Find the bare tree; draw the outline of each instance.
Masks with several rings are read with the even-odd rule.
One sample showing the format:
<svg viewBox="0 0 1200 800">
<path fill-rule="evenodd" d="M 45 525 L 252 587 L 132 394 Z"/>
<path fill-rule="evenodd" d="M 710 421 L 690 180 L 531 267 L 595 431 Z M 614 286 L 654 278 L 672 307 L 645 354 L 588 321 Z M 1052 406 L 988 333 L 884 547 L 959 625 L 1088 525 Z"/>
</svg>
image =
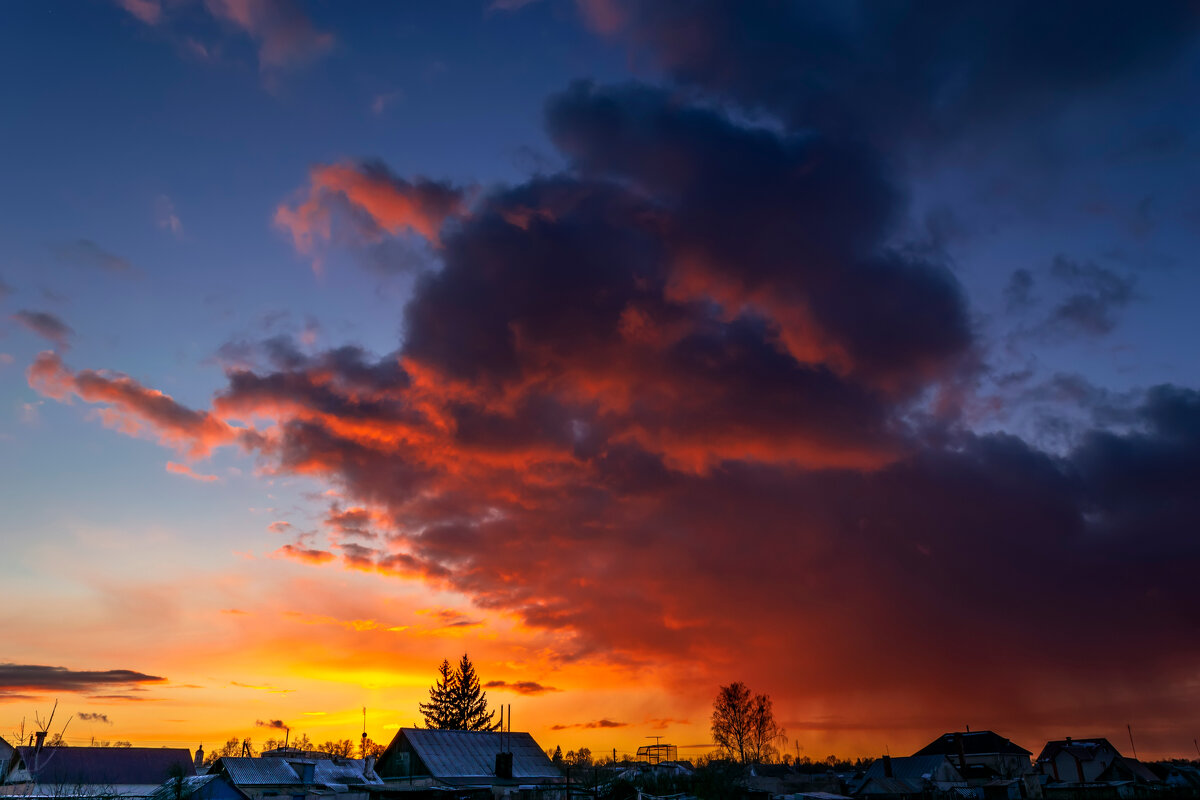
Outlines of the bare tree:
<svg viewBox="0 0 1200 800">
<path fill-rule="evenodd" d="M 714 742 L 729 756 L 744 764 L 758 762 L 768 758 L 774 751 L 774 743 L 783 735 L 774 718 L 772 702 L 766 694 L 753 695 L 743 682 L 735 682 L 727 686 L 721 686 L 714 702 L 711 724 Z"/>
</svg>

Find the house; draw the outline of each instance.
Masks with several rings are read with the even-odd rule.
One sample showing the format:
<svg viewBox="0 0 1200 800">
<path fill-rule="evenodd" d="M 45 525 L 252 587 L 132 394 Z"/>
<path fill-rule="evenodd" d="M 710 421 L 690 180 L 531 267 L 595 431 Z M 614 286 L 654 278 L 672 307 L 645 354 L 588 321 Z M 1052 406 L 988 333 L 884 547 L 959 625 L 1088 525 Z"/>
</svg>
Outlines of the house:
<svg viewBox="0 0 1200 800">
<path fill-rule="evenodd" d="M 74 747 L 17 746 L 12 754 L 0 794 L 10 796 L 148 798 L 169 778 L 194 776 L 195 770 L 191 754 L 184 748 Z"/>
<path fill-rule="evenodd" d="M 885 755 L 871 764 L 856 788 L 856 793 L 860 794 L 868 782 L 874 779 L 897 779 L 923 790 L 927 788 L 944 792 L 957 787 L 967 787 L 968 784 L 947 756 L 939 754 L 895 758 Z M 885 781 L 876 781 L 873 787 L 865 793 L 880 793 L 883 785 L 896 786 Z"/>
<path fill-rule="evenodd" d="M 525 732 L 470 731 L 401 728 L 380 757 L 375 771 L 389 784 L 461 787 L 490 787 L 496 794 L 499 787 L 532 787 L 564 783 L 564 777 L 531 735 Z"/>
<path fill-rule="evenodd" d="M 1031 752 L 994 732 L 986 731 L 946 732 L 913 755 L 919 756 L 943 755 L 949 758 L 964 779 L 976 786 L 999 778 L 1006 779 L 1019 778 L 1032 772 Z"/>
<path fill-rule="evenodd" d="M 8 767 L 12 759 L 16 749 L 2 737 L 0 737 L 0 785 L 4 782 Z"/>
<path fill-rule="evenodd" d="M 1075 783 L 1091 783 L 1101 781 L 1100 777 L 1122 754 L 1104 737 L 1081 739 L 1067 738 L 1063 740 L 1048 741 L 1036 760 L 1037 770 L 1054 782 Z"/>
<path fill-rule="evenodd" d="M 249 800 L 249 796 L 234 785 L 224 776 L 216 773 L 172 778 L 166 781 L 150 796 L 149 800 Z"/>
<path fill-rule="evenodd" d="M 287 796 L 294 800 L 312 800 L 318 797 L 334 795 L 340 800 L 367 800 L 370 790 L 383 788 L 383 782 L 374 770 L 370 759 L 333 758 L 235 757 L 223 757 L 214 762 L 207 775 L 221 777 L 251 800 L 261 800 L 265 797 Z"/>
<path fill-rule="evenodd" d="M 924 797 L 926 790 L 925 784 L 918 780 L 905 779 L 883 776 L 874 776 L 865 779 L 855 790 L 855 796 L 873 798 L 873 800 L 905 800 Z"/>
</svg>

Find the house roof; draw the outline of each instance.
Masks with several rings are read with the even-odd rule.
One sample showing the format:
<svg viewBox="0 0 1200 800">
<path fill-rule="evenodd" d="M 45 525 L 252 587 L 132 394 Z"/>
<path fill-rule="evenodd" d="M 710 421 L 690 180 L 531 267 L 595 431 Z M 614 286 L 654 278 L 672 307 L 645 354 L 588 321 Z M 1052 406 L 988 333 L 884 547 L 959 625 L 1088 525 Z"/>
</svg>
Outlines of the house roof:
<svg viewBox="0 0 1200 800">
<path fill-rule="evenodd" d="M 1118 752 L 1105 737 L 1098 737 L 1087 739 L 1055 740 L 1047 742 L 1036 761 L 1041 761 L 1053 759 L 1061 752 L 1065 752 L 1082 761 L 1090 761 L 1106 749 L 1113 752 Z"/>
<path fill-rule="evenodd" d="M 225 773 L 234 784 L 248 786 L 305 784 L 294 764 L 309 763 L 314 766 L 312 784 L 338 786 L 382 785 L 384 783 L 373 770 L 367 771 L 363 760 L 346 758 L 288 759 L 275 756 L 266 758 L 228 757 L 219 759 L 213 771 Z"/>
<path fill-rule="evenodd" d="M 383 782 L 373 770 L 367 771 L 364 759 L 336 758 L 338 759 L 320 759 L 316 761 L 315 770 L 315 782 L 322 784 L 361 785 L 383 785 Z"/>
<path fill-rule="evenodd" d="M 184 798 L 201 794 L 205 787 L 214 781 L 223 780 L 236 794 L 246 797 L 245 793 L 231 784 L 222 776 L 215 773 L 189 776 L 182 779 L 182 787 L 177 787 L 182 790 L 177 792 L 174 781 L 169 779 L 159 786 L 150 797 L 150 800 L 173 800 L 181 794 Z"/>
<path fill-rule="evenodd" d="M 258 786 L 256 785 L 289 785 L 301 783 L 301 779 L 286 759 L 279 758 L 223 757 L 216 761 L 209 772 L 224 772 L 235 785 Z"/>
<path fill-rule="evenodd" d="M 158 785 L 171 776 L 172 770 L 177 768 L 183 777 L 195 775 L 195 769 L 191 754 L 184 748 L 68 747 L 42 748 L 39 754 L 33 746 L 17 747 L 18 755 L 35 782 L 42 783 L 101 785 Z"/>
<path fill-rule="evenodd" d="M 947 756 L 941 754 L 904 757 L 891 757 L 892 777 L 912 780 L 923 781 L 926 776 L 932 777 L 943 765 L 949 763 Z M 885 777 L 885 768 L 883 759 L 876 759 L 865 773 L 864 778 Z M 954 776 L 958 777 L 958 772 L 954 765 L 950 764 Z"/>
<path fill-rule="evenodd" d="M 1005 754 L 1030 756 L 1031 752 L 1017 745 L 1010 740 L 990 731 L 970 731 L 966 732 L 950 732 L 944 734 L 913 755 L 919 756 L 936 754 L 955 755 L 959 753 L 959 738 L 961 735 L 962 749 L 966 755 Z"/>
<path fill-rule="evenodd" d="M 923 794 L 923 786 L 921 782 L 898 778 L 881 776 L 868 778 L 857 790 L 857 794 L 915 795 Z"/>
<path fill-rule="evenodd" d="M 524 732 L 502 733 L 487 731 L 467 731 L 403 728 L 397 734 L 397 738 L 404 737 L 420 760 L 435 778 L 494 778 L 496 755 L 502 750 L 502 738 L 505 749 L 513 753 L 513 779 L 561 778 L 561 774 L 530 734 Z"/>
</svg>

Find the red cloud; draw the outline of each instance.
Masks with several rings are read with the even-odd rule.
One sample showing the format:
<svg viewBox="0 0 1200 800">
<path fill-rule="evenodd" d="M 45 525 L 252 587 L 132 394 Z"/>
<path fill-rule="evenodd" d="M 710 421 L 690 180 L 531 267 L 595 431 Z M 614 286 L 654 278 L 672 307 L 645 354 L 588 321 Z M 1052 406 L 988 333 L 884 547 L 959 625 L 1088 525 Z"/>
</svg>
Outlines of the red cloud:
<svg viewBox="0 0 1200 800">
<path fill-rule="evenodd" d="M 333 235 L 334 218 L 341 209 L 362 239 L 375 240 L 384 234 L 393 235 L 412 232 L 435 244 L 439 242 L 439 232 L 447 218 L 465 213 L 465 198 L 463 192 L 447 185 L 419 178 L 411 182 L 393 175 L 382 165 L 341 163 L 314 167 L 310 173 L 310 184 L 305 198 L 296 205 L 279 205 L 275 217 L 276 224 L 289 232 L 298 251 L 312 256 L 316 241 L 329 241 Z"/>
<path fill-rule="evenodd" d="M 100 415 L 105 424 L 134 435 L 147 427 L 164 443 L 176 447 L 194 457 L 205 457 L 214 447 L 232 442 L 238 435 L 238 430 L 208 413 L 187 408 L 160 391 L 147 388 L 125 375 L 101 371 L 83 370 L 73 374 L 54 352 L 41 352 L 26 372 L 30 386 L 45 395 L 62 401 L 72 394 L 87 402 L 106 404 Z"/>
<path fill-rule="evenodd" d="M 335 557 L 331 552 L 300 547 L 292 544 L 286 544 L 275 551 L 275 556 L 285 558 L 316 565 L 324 564 L 332 561 Z"/>
<path fill-rule="evenodd" d="M 202 482 L 214 482 L 219 479 L 216 475 L 196 473 L 192 468 L 187 465 L 169 461 L 166 465 L 166 470 L 171 473 L 181 475 Z"/>
<path fill-rule="evenodd" d="M 311 60 L 329 50 L 334 45 L 334 38 L 331 34 L 319 31 L 294 0 L 206 0 L 205 5 L 213 16 L 237 26 L 259 44 L 259 62 L 265 69 L 291 67 Z"/>
</svg>

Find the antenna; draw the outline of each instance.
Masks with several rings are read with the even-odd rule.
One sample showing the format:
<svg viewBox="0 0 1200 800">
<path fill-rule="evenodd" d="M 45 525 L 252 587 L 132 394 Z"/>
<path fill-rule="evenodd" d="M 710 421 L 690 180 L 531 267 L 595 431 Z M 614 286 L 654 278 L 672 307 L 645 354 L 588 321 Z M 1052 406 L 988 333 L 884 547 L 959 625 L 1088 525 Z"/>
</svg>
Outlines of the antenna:
<svg viewBox="0 0 1200 800">
<path fill-rule="evenodd" d="M 363 728 L 361 738 L 361 757 L 365 759 L 367 756 L 367 742 L 366 719 L 366 706 L 362 707 L 363 721 Z"/>
<path fill-rule="evenodd" d="M 1136 746 L 1134 742 L 1132 731 L 1131 724 L 1127 724 L 1127 728 L 1129 735 L 1130 740 L 1133 751 L 1134 759 L 1137 760 L 1137 755 Z"/>
<path fill-rule="evenodd" d="M 1195 737 L 1193 740 L 1194 747 L 1195 747 L 1197 751 L 1199 757 L 1200 755 L 1200 744 L 1197 743 L 1197 739 Z"/>
</svg>

